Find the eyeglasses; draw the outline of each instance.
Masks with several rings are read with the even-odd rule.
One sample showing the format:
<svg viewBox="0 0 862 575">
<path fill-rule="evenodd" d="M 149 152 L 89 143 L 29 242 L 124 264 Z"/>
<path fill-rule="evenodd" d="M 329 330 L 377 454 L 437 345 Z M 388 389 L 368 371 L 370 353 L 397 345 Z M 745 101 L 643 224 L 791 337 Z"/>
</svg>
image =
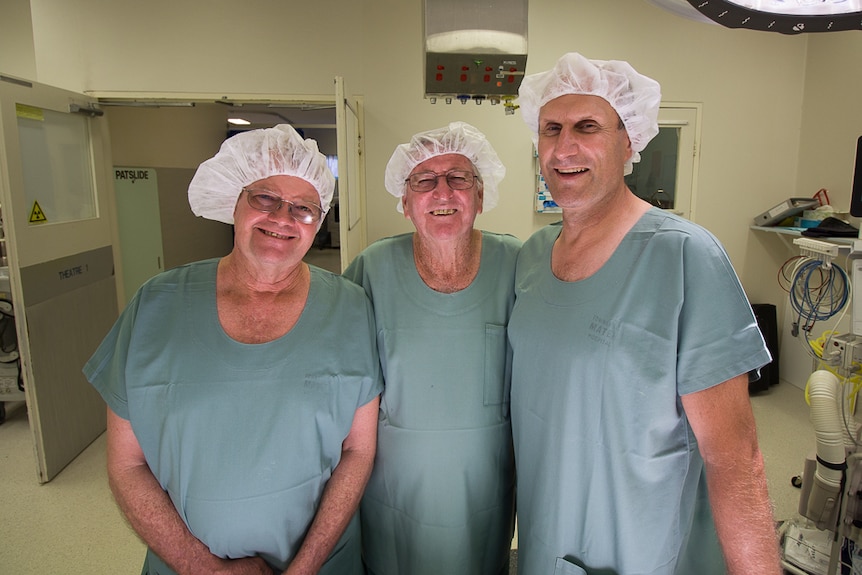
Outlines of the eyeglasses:
<svg viewBox="0 0 862 575">
<path fill-rule="evenodd" d="M 287 205 L 289 215 L 295 220 L 300 223 L 310 225 L 318 222 L 322 218 L 323 212 L 322 208 L 314 203 L 306 202 L 296 202 L 285 200 L 273 192 L 263 189 L 257 189 L 243 188 L 242 192 L 246 192 L 247 201 L 252 208 L 259 211 L 267 213 L 274 213 L 278 211 L 282 205 Z"/>
<path fill-rule="evenodd" d="M 469 171 L 457 170 L 453 170 L 443 174 L 437 174 L 433 172 L 421 172 L 410 175 L 405 181 L 409 183 L 411 189 L 416 192 L 429 192 L 436 188 L 439 177 L 445 177 L 447 183 L 450 188 L 454 190 L 463 190 L 470 189 L 473 185 L 478 176 Z"/>
</svg>

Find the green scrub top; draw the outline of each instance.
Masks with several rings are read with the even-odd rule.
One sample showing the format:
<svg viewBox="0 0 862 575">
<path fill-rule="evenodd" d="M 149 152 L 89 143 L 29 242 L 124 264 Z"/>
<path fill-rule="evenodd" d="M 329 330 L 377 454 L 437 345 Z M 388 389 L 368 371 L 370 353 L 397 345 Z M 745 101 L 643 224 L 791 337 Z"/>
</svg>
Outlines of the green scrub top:
<svg viewBox="0 0 862 575">
<path fill-rule="evenodd" d="M 340 277 L 312 266 L 310 290 L 304 310 L 289 334 L 263 344 L 242 344 L 227 336 L 219 323 L 216 306 L 216 259 L 171 269 L 150 280 L 140 289 L 83 371 L 114 412 L 129 420 L 153 473 L 192 533 L 220 557 L 236 558 L 260 555 L 274 568 L 282 571 L 295 555 L 316 512 L 325 485 L 340 460 L 342 443 L 350 431 L 355 411 L 382 391 L 370 303 L 361 289 Z M 359 528 L 353 521 L 321 573 L 361 575 L 362 567 L 358 552 Z"/>
<path fill-rule="evenodd" d="M 770 357 L 744 292 L 723 249 L 712 235 L 692 223 L 654 208 L 644 215 L 623 240 L 608 262 L 591 277 L 577 282 L 561 282 L 551 271 L 551 250 L 562 228 L 555 224 L 539 230 L 524 245 L 519 256 L 516 279 L 516 303 L 508 330 L 513 349 L 512 420 L 518 472 L 518 503 L 519 575 L 635 573 L 645 575 L 723 574 L 725 570 L 709 506 L 703 462 L 679 396 L 707 388 L 766 365 Z"/>
<path fill-rule="evenodd" d="M 510 354 L 506 333 L 513 302 L 514 264 L 521 241 L 511 236 L 483 232 L 481 263 L 477 276 L 468 288 L 449 295 L 433 291 L 420 279 L 414 263 L 412 233 L 380 240 L 362 252 L 343 274 L 364 286 L 373 302 L 385 385 L 378 429 L 378 449 L 374 468 L 361 505 L 364 560 L 373 575 L 495 575 L 506 572 L 513 530 L 514 466 L 509 412 Z"/>
</svg>

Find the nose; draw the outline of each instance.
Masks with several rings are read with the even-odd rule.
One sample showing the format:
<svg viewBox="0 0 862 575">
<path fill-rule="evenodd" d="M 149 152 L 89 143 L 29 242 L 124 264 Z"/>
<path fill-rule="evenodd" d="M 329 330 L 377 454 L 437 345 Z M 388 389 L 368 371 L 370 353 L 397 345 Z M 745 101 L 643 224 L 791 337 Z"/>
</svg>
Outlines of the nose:
<svg viewBox="0 0 862 575">
<path fill-rule="evenodd" d="M 454 191 L 449 185 L 447 177 L 444 175 L 440 175 L 442 176 L 437 176 L 436 184 L 432 191 L 435 197 L 442 196 L 450 196 L 454 194 Z"/>
<path fill-rule="evenodd" d="M 555 154 L 559 157 L 564 157 L 577 154 L 579 150 L 579 139 L 573 130 L 567 130 L 563 129 L 560 133 L 555 142 Z"/>
</svg>

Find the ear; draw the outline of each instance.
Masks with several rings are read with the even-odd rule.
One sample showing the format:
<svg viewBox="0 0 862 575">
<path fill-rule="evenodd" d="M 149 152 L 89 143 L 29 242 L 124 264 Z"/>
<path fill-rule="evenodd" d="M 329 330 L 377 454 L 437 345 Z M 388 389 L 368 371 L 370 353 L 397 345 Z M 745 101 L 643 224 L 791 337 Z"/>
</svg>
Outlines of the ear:
<svg viewBox="0 0 862 575">
<path fill-rule="evenodd" d="M 401 198 L 402 210 L 404 215 L 406 219 L 410 220 L 410 217 L 408 209 L 408 205 L 407 194 L 405 193 Z"/>
<path fill-rule="evenodd" d="M 483 213 L 484 195 L 484 185 L 480 184 L 477 191 L 478 197 L 478 204 L 477 215 Z"/>
</svg>

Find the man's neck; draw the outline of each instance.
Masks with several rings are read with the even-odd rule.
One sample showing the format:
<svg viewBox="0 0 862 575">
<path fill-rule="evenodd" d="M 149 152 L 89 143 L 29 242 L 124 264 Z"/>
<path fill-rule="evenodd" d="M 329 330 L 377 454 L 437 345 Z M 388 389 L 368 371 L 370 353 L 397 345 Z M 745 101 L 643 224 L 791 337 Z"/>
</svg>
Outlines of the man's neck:
<svg viewBox="0 0 862 575">
<path fill-rule="evenodd" d="M 577 212 L 578 210 L 563 210 L 563 221 L 561 234 L 555 243 L 552 256 L 552 266 L 555 276 L 564 281 L 577 281 L 591 276 L 606 263 L 627 233 L 651 206 L 627 190 L 616 202 L 604 205 L 602 211 L 594 213 Z"/>
</svg>

